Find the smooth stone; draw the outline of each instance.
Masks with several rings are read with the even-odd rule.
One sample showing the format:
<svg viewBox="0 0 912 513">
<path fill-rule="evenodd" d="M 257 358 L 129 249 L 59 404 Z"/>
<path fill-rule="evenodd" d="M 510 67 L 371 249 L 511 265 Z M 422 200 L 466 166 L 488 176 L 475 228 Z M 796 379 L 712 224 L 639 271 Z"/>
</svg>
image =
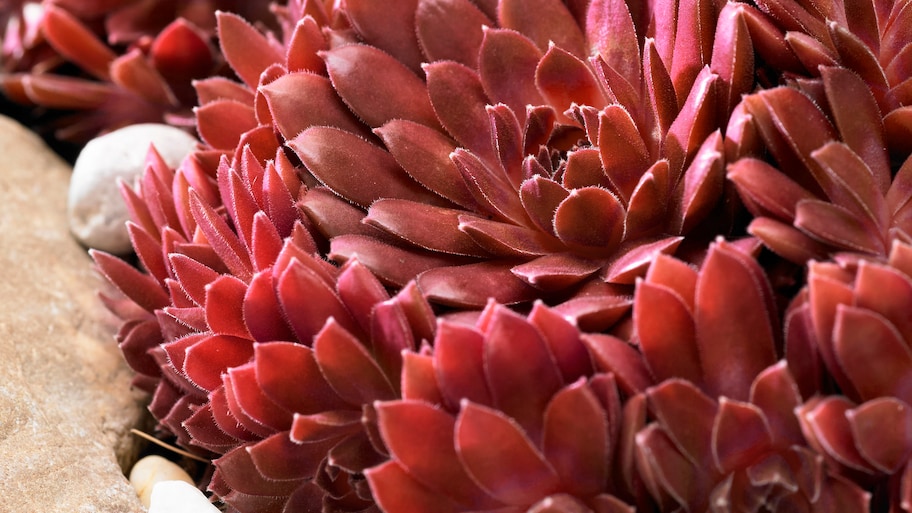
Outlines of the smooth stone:
<svg viewBox="0 0 912 513">
<path fill-rule="evenodd" d="M 151 504 L 147 513 L 219 513 L 219 509 L 215 507 L 201 491 L 190 483 L 179 481 L 163 481 L 156 484 L 153 488 L 151 496 Z"/>
<path fill-rule="evenodd" d="M 130 390 L 132 371 L 127 367 L 113 337 L 120 323 L 101 303 L 96 293 L 104 283 L 86 252 L 70 235 L 67 225 L 66 202 L 70 168 L 34 134 L 8 118 L 0 117 L 0 236 L 0 410 L 0 512 L 52 512 L 143 513 L 143 507 L 123 472 L 136 460 L 140 445 L 130 431 L 145 419 L 145 395 Z"/>
<path fill-rule="evenodd" d="M 182 481 L 192 485 L 194 481 L 188 473 L 175 463 L 163 457 L 156 455 L 150 455 L 141 459 L 135 464 L 130 472 L 129 479 L 144 506 L 149 507 L 154 486 L 159 482 L 168 481 Z"/>
<path fill-rule="evenodd" d="M 113 254 L 124 255 L 133 251 L 125 224 L 129 217 L 128 209 L 119 189 L 120 180 L 131 186 L 140 179 L 145 168 L 150 145 L 154 146 L 166 163 L 173 168 L 178 167 L 183 159 L 197 147 L 198 141 L 183 130 L 164 124 L 138 124 L 119 129 L 91 140 L 81 151 L 75 163 L 68 198 L 69 227 L 72 233 L 86 247 L 102 250 Z"/>
</svg>

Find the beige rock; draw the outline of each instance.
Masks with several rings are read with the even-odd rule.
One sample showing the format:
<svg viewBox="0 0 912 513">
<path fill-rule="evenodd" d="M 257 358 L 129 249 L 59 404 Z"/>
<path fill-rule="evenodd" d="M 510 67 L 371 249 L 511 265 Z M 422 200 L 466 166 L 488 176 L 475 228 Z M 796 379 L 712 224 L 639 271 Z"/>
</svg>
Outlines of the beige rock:
<svg viewBox="0 0 912 513">
<path fill-rule="evenodd" d="M 129 474 L 129 479 L 144 506 L 149 507 L 154 487 L 160 482 L 171 481 L 182 481 L 189 484 L 193 487 L 194 481 L 188 473 L 175 463 L 163 457 L 156 455 L 150 455 L 141 459 L 134 465 Z"/>
<path fill-rule="evenodd" d="M 30 513 L 34 512 L 137 513 L 144 511 L 122 470 L 136 458 L 136 442 L 129 432 L 143 417 L 142 397 L 129 390 L 131 373 L 124 363 L 112 336 L 118 324 L 98 301 L 96 291 L 102 282 L 85 251 L 69 236 L 66 207 L 69 167 L 32 134 L 9 119 L 0 117 L 0 316 L 0 512 Z"/>
</svg>

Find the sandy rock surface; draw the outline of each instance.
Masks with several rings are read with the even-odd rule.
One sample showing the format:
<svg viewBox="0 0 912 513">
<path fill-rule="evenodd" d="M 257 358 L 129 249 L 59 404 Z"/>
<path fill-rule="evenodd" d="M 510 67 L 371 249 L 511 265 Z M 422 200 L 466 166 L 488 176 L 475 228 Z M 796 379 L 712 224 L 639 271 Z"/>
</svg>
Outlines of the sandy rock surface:
<svg viewBox="0 0 912 513">
<path fill-rule="evenodd" d="M 66 209 L 70 168 L 31 133 L 7 118 L 0 117 L 0 236 L 0 512 L 140 513 L 144 510 L 121 468 L 133 462 L 138 445 L 128 431 L 142 419 L 142 397 L 129 390 L 130 372 L 124 363 L 112 338 L 118 323 L 97 300 L 96 291 L 102 281 L 92 269 L 91 260 L 69 233 Z"/>
</svg>

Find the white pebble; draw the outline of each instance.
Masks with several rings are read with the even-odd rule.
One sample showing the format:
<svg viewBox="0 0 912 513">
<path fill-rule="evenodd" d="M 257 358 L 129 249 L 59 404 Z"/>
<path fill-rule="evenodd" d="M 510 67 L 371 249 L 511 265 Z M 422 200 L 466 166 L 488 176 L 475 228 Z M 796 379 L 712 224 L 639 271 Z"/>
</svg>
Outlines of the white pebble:
<svg viewBox="0 0 912 513">
<path fill-rule="evenodd" d="M 163 481 L 156 484 L 153 489 L 151 503 L 148 513 L 219 513 L 219 511 L 198 488 L 183 481 Z"/>
<path fill-rule="evenodd" d="M 151 455 L 140 459 L 133 467 L 130 473 L 129 479 L 144 506 L 149 507 L 153 494 L 154 487 L 157 483 L 169 481 L 182 481 L 193 487 L 193 480 L 189 474 L 172 461 L 157 455 Z"/>
<path fill-rule="evenodd" d="M 133 185 L 143 172 L 149 148 L 152 144 L 170 167 L 175 168 L 198 144 L 197 140 L 182 130 L 168 125 L 158 124 L 137 124 L 114 131 L 89 141 L 80 153 L 75 163 L 69 189 L 68 210 L 70 229 L 73 234 L 83 245 L 115 254 L 127 254 L 132 250 L 125 223 L 129 218 L 127 209 L 118 186 L 118 179 L 122 179 L 129 185 Z"/>
</svg>

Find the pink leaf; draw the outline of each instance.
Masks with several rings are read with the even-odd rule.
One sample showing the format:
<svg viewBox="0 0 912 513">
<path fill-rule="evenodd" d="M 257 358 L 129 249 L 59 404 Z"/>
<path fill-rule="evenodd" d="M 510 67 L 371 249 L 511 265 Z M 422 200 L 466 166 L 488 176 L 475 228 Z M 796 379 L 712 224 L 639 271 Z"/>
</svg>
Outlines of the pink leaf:
<svg viewBox="0 0 912 513">
<path fill-rule="evenodd" d="M 43 6 L 42 34 L 59 54 L 74 63 L 97 78 L 103 80 L 109 79 L 109 65 L 116 58 L 116 54 L 93 34 L 89 29 L 67 10 L 53 5 Z"/>
<path fill-rule="evenodd" d="M 432 206 L 405 200 L 387 199 L 379 199 L 372 204 L 363 222 L 384 230 L 425 249 L 458 255 L 484 257 L 487 253 L 474 242 L 472 237 L 461 230 L 459 218 L 464 216 L 465 211 Z"/>
<path fill-rule="evenodd" d="M 555 232 L 563 242 L 588 247 L 596 248 L 605 253 L 613 251 L 624 238 L 624 210 L 618 199 L 609 191 L 595 187 L 572 190 L 568 197 L 562 201 L 555 212 L 554 221 Z"/>
<path fill-rule="evenodd" d="M 252 338 L 246 326 L 243 314 L 243 303 L 247 288 L 247 284 L 231 275 L 223 275 L 206 286 L 206 296 L 205 303 L 206 319 L 209 327 L 215 333 L 235 336 L 241 338 Z"/>
<path fill-rule="evenodd" d="M 474 69 L 477 68 L 479 50 L 483 39 L 483 26 L 493 26 L 493 22 L 469 0 L 457 0 L 441 1 L 420 1 L 415 15 L 417 36 L 422 48 L 430 61 L 454 61 Z"/>
<path fill-rule="evenodd" d="M 532 40 L 542 51 L 546 50 L 550 41 L 577 56 L 582 57 L 588 54 L 584 37 L 577 22 L 564 4 L 558 0 L 501 0 L 498 5 L 498 16 L 501 27 L 515 30 Z"/>
<path fill-rule="evenodd" d="M 489 124 L 485 106 L 491 103 L 482 85 L 482 81 L 475 70 L 459 63 L 448 61 L 439 61 L 423 67 L 427 76 L 428 95 L 436 115 L 447 132 L 463 146 L 484 158 L 494 158 L 494 152 Z"/>
<path fill-rule="evenodd" d="M 749 465 L 771 450 L 773 441 L 768 423 L 762 411 L 753 404 L 730 400 L 724 396 L 719 399 L 719 408 L 712 428 L 712 451 L 714 463 L 721 472 L 729 473 Z"/>
<path fill-rule="evenodd" d="M 650 158 L 649 151 L 641 136 L 637 126 L 627 109 L 619 105 L 610 105 L 601 111 L 599 115 L 599 122 L 598 143 L 601 160 L 605 174 L 618 192 L 624 202 L 629 202 L 635 188 L 643 175 L 650 166 Z"/>
<path fill-rule="evenodd" d="M 603 372 L 610 372 L 614 374 L 624 392 L 631 395 L 644 391 L 655 382 L 648 369 L 640 353 L 627 343 L 613 336 L 596 334 L 586 334 L 581 338 L 589 350 L 596 368 Z"/>
<path fill-rule="evenodd" d="M 415 33 L 416 9 L 421 2 L 417 0 L 410 0 L 388 4 L 382 4 L 369 0 L 346 0 L 345 13 L 359 35 L 365 42 L 390 54 L 407 67 L 417 71 L 423 59 Z"/>
<path fill-rule="evenodd" d="M 453 306 L 470 307 L 483 307 L 491 297 L 501 304 L 514 304 L 533 300 L 541 293 L 513 274 L 509 262 L 495 261 L 448 267 L 439 267 L 427 270 L 417 277 L 418 285 L 430 300 Z"/>
<path fill-rule="evenodd" d="M 640 280 L 637 285 L 634 303 L 633 320 L 641 351 L 653 375 L 660 380 L 676 377 L 684 378 L 697 385 L 702 385 L 704 381 L 697 342 L 694 317 L 687 304 L 679 295 L 669 288 Z M 668 358 L 668 354 L 675 354 L 675 358 Z"/>
<path fill-rule="evenodd" d="M 97 250 L 89 250 L 91 255 L 99 269 L 112 284 L 138 305 L 149 312 L 165 307 L 171 302 L 167 293 L 154 277 L 143 273 L 113 255 Z"/>
<path fill-rule="evenodd" d="M 534 43 L 518 32 L 507 29 L 487 29 L 484 34 L 479 60 L 479 73 L 485 92 L 495 102 L 507 104 L 515 113 L 524 113 L 526 104 L 538 105 L 544 103 L 535 85 L 535 73 L 543 51 L 547 46 L 547 39 L 544 47 L 536 47 Z M 514 2 L 513 6 L 521 6 L 521 2 Z"/>
<path fill-rule="evenodd" d="M 640 76 L 640 56 L 636 28 L 627 3 L 619 0 L 600 0 L 591 2 L 588 8 L 585 26 L 591 50 L 595 50 L 609 67 L 613 68 L 631 84 L 637 84 Z"/>
<path fill-rule="evenodd" d="M 845 412 L 853 437 L 860 454 L 873 466 L 886 474 L 895 474 L 905 465 L 912 453 L 912 411 L 907 403 L 892 397 L 883 397 L 868 402 Z"/>
<path fill-rule="evenodd" d="M 438 326 L 438 332 L 434 344 L 434 364 L 441 391 L 448 408 L 455 410 L 459 407 L 459 402 L 463 397 L 477 404 L 494 405 L 484 372 L 484 336 L 473 328 L 441 320 Z"/>
<path fill-rule="evenodd" d="M 587 65 L 569 52 L 557 46 L 551 45 L 536 67 L 535 78 L 535 83 L 542 95 L 552 107 L 559 112 L 563 112 L 569 109 L 572 104 L 583 105 L 588 105 L 598 108 L 605 106 L 606 100 L 595 76 Z"/>
<path fill-rule="evenodd" d="M 874 254 L 884 254 L 886 249 L 881 234 L 872 231 L 857 215 L 845 208 L 837 205 L 817 200 L 802 200 L 798 205 L 796 212 L 795 226 L 817 239 L 825 243 L 863 253 Z"/>
<path fill-rule="evenodd" d="M 331 83 L 327 78 L 306 72 L 299 72 L 284 75 L 260 88 L 267 101 L 274 124 L 286 140 L 294 139 L 300 132 L 312 126 L 331 126 L 361 135 L 366 135 L 365 127 L 356 119 L 335 93 Z"/>
</svg>

